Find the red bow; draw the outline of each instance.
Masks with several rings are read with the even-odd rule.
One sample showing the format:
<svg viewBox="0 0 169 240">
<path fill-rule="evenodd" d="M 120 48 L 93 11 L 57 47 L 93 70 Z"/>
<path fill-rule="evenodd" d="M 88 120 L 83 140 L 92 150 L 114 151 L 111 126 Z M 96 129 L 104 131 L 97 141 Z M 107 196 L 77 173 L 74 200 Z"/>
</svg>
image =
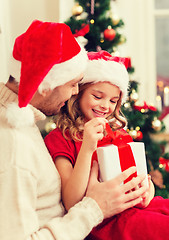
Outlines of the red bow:
<svg viewBox="0 0 169 240">
<path fill-rule="evenodd" d="M 105 146 L 103 145 L 113 144 L 119 146 L 123 145 L 130 142 L 134 142 L 133 141 L 132 137 L 124 130 L 122 129 L 116 131 L 112 131 L 112 130 L 109 124 L 107 122 L 106 126 L 106 130 L 107 134 L 102 140 L 98 141 L 98 147 Z"/>
<path fill-rule="evenodd" d="M 133 140 L 131 136 L 125 131 L 123 129 L 113 132 L 111 128 L 107 122 L 106 126 L 107 136 L 105 136 L 102 140 L 98 141 L 98 147 L 107 146 L 105 145 L 112 144 L 118 146 L 119 156 L 121 168 L 122 172 L 132 166 L 136 166 L 134 158 L 130 145 L 126 143 L 133 142 Z M 126 182 L 137 176 L 137 173 L 133 173 L 125 182 Z M 97 159 L 97 155 L 95 151 L 92 158 L 93 159 Z M 113 155 L 112 157 L 112 162 L 113 160 Z"/>
<path fill-rule="evenodd" d="M 131 62 L 130 58 L 124 58 L 116 56 L 113 56 L 109 53 L 103 50 L 100 51 L 96 53 L 97 52 L 89 52 L 88 55 L 89 60 L 97 60 L 102 59 L 106 61 L 113 61 L 124 64 L 124 65 L 126 68 L 127 69 L 129 67 L 131 67 Z"/>
<path fill-rule="evenodd" d="M 136 106 L 135 104 L 134 109 L 140 111 L 141 111 L 141 109 L 149 110 L 153 111 L 157 111 L 157 108 L 153 107 L 155 106 L 147 105 L 146 101 L 145 103 L 144 101 L 144 105 L 140 106 Z"/>
<path fill-rule="evenodd" d="M 166 171 L 169 172 L 169 159 L 166 159 L 162 157 L 159 158 L 159 163 L 163 165 Z"/>
<path fill-rule="evenodd" d="M 89 29 L 89 24 L 84 25 L 86 24 L 82 24 L 82 28 L 79 30 L 75 30 L 76 33 L 72 35 L 74 35 L 74 37 L 84 36 L 89 32 L 90 28 Z"/>
</svg>

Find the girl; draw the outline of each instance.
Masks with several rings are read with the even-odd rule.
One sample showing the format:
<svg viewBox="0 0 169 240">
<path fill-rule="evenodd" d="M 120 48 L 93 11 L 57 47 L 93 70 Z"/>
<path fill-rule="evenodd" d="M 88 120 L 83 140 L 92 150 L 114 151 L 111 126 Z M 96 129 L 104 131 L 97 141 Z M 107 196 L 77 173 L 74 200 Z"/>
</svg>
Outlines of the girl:
<svg viewBox="0 0 169 240">
<path fill-rule="evenodd" d="M 104 51 L 88 53 L 89 62 L 84 75 L 83 83 L 80 85 L 79 94 L 72 97 L 62 109 L 58 116 L 57 123 L 58 128 L 53 131 L 45 138 L 45 142 L 60 174 L 62 186 L 62 200 L 67 211 L 75 204 L 81 200 L 84 196 L 87 188 L 92 160 L 92 156 L 97 147 L 98 141 L 102 140 L 106 133 L 105 128 L 106 123 L 111 119 L 110 123 L 113 131 L 117 132 L 122 135 L 126 134 L 123 129 L 126 124 L 125 118 L 121 115 L 120 110 L 121 103 L 125 101 L 127 95 L 127 91 L 129 79 L 125 66 L 127 66 L 127 59 L 115 57 Z M 142 197 L 140 202 L 137 206 L 138 208 L 131 208 L 106 220 L 92 231 L 88 238 L 89 239 L 145 239 L 140 230 L 140 222 L 143 218 L 140 212 L 144 212 L 149 211 L 154 207 L 154 201 L 150 202 L 153 198 L 154 194 L 154 187 L 149 177 L 149 187 Z M 162 213 L 158 219 L 154 220 L 151 214 L 148 215 L 148 220 L 153 224 L 161 221 Z M 147 229 L 148 239 L 151 239 L 151 233 Z M 168 202 L 161 199 L 161 204 L 169 204 Z M 135 230 L 138 223 L 139 231 L 133 231 L 133 226 Z M 145 232 L 145 220 L 142 224 Z M 167 220 L 164 225 L 169 223 L 169 216 Z M 144 211 L 140 210 L 139 208 L 145 208 Z M 120 196 L 119 192 L 119 201 L 121 201 Z M 154 210 L 154 215 L 157 214 Z M 129 227 L 127 222 L 130 222 Z"/>
</svg>

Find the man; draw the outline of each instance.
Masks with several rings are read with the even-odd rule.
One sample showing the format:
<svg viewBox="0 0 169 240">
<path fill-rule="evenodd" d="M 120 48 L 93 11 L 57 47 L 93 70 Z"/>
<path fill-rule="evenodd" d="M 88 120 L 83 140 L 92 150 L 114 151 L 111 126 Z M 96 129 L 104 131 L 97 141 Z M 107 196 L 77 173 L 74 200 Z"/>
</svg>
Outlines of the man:
<svg viewBox="0 0 169 240">
<path fill-rule="evenodd" d="M 98 167 L 95 163 L 91 172 L 91 176 L 88 189 L 85 198 L 66 213 L 61 202 L 61 183 L 59 175 L 46 148 L 40 133 L 34 122 L 45 119 L 45 115 L 49 116 L 57 113 L 67 99 L 73 94 L 78 94 L 78 83 L 83 77 L 83 72 L 86 66 L 87 58 L 85 51 L 80 47 L 74 38 L 68 26 L 64 24 L 35 21 L 30 25 L 27 31 L 16 39 L 13 52 L 11 76 L 6 84 L 0 83 L 0 194 L 0 239 L 4 240 L 15 239 L 20 240 L 29 239 L 44 240 L 65 239 L 73 240 L 85 238 L 93 228 L 105 218 L 112 216 L 139 203 L 142 195 L 146 191 L 145 187 L 136 188 L 143 181 L 144 177 L 138 177 L 123 185 L 120 184 L 133 173 L 135 172 L 135 168 L 131 168 L 122 173 L 119 177 L 108 182 L 103 183 L 99 183 L 97 179 Z M 135 191 L 129 191 L 135 188 Z"/>
</svg>

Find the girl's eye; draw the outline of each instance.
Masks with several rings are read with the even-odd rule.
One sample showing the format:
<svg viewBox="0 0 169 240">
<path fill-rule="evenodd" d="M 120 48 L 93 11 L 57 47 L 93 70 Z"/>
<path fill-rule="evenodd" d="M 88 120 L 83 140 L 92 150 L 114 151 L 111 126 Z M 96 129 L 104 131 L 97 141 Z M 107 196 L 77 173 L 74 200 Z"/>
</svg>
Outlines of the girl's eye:
<svg viewBox="0 0 169 240">
<path fill-rule="evenodd" d="M 115 104 L 118 103 L 114 100 L 110 100 L 111 103 Z"/>
<path fill-rule="evenodd" d="M 101 97 L 94 95 L 93 94 L 94 98 L 99 99 L 101 99 Z"/>
</svg>

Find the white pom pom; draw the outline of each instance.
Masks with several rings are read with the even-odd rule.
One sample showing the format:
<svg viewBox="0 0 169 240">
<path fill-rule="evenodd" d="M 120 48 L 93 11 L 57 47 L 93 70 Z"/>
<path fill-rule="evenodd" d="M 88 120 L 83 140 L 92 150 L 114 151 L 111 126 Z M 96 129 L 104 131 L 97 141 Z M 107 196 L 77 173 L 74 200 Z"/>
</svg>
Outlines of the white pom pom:
<svg viewBox="0 0 169 240">
<path fill-rule="evenodd" d="M 21 108 L 15 103 L 12 103 L 7 106 L 7 108 L 6 115 L 8 123 L 13 127 L 17 128 L 26 127 L 24 126 L 29 126 L 33 125 L 34 121 L 34 114 L 30 107 L 29 106 Z"/>
<path fill-rule="evenodd" d="M 84 47 L 86 44 L 87 46 L 88 41 L 85 37 L 81 36 L 78 36 L 76 39 L 78 42 L 79 43 Z"/>
</svg>

